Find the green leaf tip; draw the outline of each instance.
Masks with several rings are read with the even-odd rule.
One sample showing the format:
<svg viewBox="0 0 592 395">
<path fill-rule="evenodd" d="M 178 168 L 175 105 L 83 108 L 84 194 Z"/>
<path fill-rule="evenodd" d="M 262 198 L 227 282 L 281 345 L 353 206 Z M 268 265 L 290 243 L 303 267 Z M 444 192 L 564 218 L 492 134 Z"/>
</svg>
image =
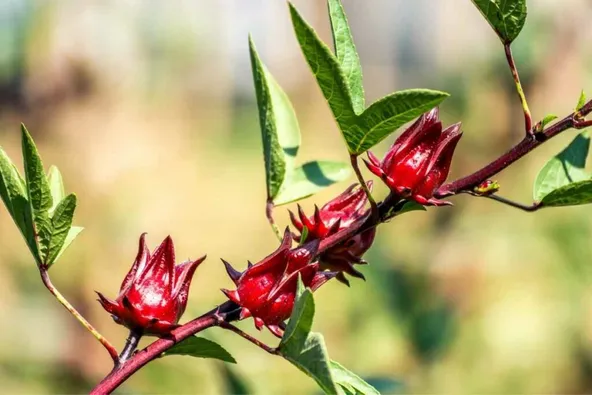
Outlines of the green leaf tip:
<svg viewBox="0 0 592 395">
<path fill-rule="evenodd" d="M 582 90 L 579 97 L 577 104 L 575 108 L 575 112 L 579 112 L 584 105 L 585 105 L 586 101 L 587 98 L 584 90 Z"/>
<path fill-rule="evenodd" d="M 504 45 L 509 45 L 517 38 L 525 24 L 527 16 L 527 11 L 526 0 L 471 0 L 496 33 Z"/>
<path fill-rule="evenodd" d="M 361 68 L 343 8 L 338 0 L 329 0 L 329 9 L 336 50 L 336 56 L 320 39 L 314 30 L 302 17 L 290 2 L 289 6 L 294 30 L 303 54 L 333 114 L 335 120 L 345 141 L 350 154 L 359 155 L 378 143 L 404 124 L 439 105 L 449 95 L 443 92 L 423 89 L 408 90 L 396 92 L 374 103 L 367 108 L 363 108 L 363 93 Z"/>
</svg>

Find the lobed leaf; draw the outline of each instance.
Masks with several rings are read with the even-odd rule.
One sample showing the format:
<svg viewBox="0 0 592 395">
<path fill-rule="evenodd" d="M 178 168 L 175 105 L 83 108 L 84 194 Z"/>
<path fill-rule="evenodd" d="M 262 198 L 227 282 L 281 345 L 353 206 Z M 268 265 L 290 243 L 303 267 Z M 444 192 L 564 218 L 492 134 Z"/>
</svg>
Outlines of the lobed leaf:
<svg viewBox="0 0 592 395">
<path fill-rule="evenodd" d="M 340 0 L 328 0 L 328 6 L 336 57 L 343 73 L 351 96 L 352 106 L 355 113 L 359 114 L 363 112 L 365 108 L 365 102 L 363 85 L 362 70 L 359 56 L 356 49 L 350 29 L 346 15 Z"/>
<path fill-rule="evenodd" d="M 527 11 L 526 0 L 472 0 L 474 4 L 485 18 L 501 40 L 503 44 L 507 45 L 514 41 L 521 31 L 526 21 Z"/>
<path fill-rule="evenodd" d="M 59 202 L 61 202 L 64 198 L 66 196 L 62 176 L 58 168 L 52 165 L 49 170 L 48 175 L 48 180 L 51 194 L 53 202 L 52 206 L 49 211 L 50 213 L 54 212 Z"/>
<path fill-rule="evenodd" d="M 47 256 L 45 259 L 44 263 L 48 268 L 55 262 L 58 256 L 62 253 L 64 245 L 71 231 L 73 218 L 77 202 L 76 195 L 70 194 L 63 199 L 57 206 L 51 219 L 51 226 L 52 230 L 49 241 L 49 247 Z"/>
<path fill-rule="evenodd" d="M 183 355 L 201 358 L 217 359 L 225 362 L 236 363 L 236 360 L 220 345 L 210 340 L 196 336 L 192 336 L 176 344 L 164 353 L 165 356 L 172 355 Z"/>
<path fill-rule="evenodd" d="M 302 51 L 331 110 L 349 150 L 350 154 L 359 155 L 381 141 L 402 125 L 440 104 L 449 95 L 443 92 L 420 89 L 396 92 L 374 103 L 364 111 L 360 105 L 360 99 L 354 96 L 362 91 L 355 86 L 361 83 L 361 67 L 358 75 L 359 59 L 352 57 L 355 50 L 347 24 L 343 10 L 337 0 L 331 0 L 329 4 L 337 55 L 336 58 L 331 51 L 320 39 L 312 27 L 303 19 L 294 6 L 290 3 L 290 11 L 295 32 Z"/>
<path fill-rule="evenodd" d="M 253 42 L 249 37 L 249 45 L 253 75 L 257 100 L 262 137 L 266 175 L 266 179 L 268 198 L 272 199 L 277 195 L 293 165 L 293 161 L 300 146 L 300 132 L 295 113 L 288 97 L 260 60 Z"/>
<path fill-rule="evenodd" d="M 577 136 L 565 149 L 549 161 L 541 170 L 537 176 L 534 184 L 533 197 L 536 202 L 542 202 L 545 197 L 556 189 L 561 188 L 572 183 L 589 179 L 590 175 L 585 170 L 586 159 L 589 152 L 590 139 L 585 131 Z"/>
</svg>

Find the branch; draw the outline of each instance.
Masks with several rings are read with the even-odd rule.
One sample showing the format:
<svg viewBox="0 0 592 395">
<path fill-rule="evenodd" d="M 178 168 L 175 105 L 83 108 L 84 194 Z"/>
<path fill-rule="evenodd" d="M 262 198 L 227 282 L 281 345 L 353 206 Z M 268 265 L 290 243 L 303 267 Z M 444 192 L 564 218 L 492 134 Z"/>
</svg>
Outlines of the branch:
<svg viewBox="0 0 592 395">
<path fill-rule="evenodd" d="M 486 195 L 472 194 L 473 196 L 489 198 L 490 199 L 509 206 L 528 212 L 533 212 L 538 210 L 544 206 L 537 203 L 533 203 L 532 205 L 525 205 L 521 203 L 513 201 L 509 199 L 494 194 Z"/>
<path fill-rule="evenodd" d="M 47 267 L 40 267 L 40 273 L 42 281 L 45 286 L 49 291 L 58 301 L 61 304 L 89 331 L 105 348 L 111 357 L 114 363 L 117 365 L 119 360 L 117 351 L 114 346 L 91 325 L 68 301 L 57 289 L 52 283 L 49 276 Z"/>
<path fill-rule="evenodd" d="M 516 89 L 520 99 L 524 114 L 526 136 L 532 136 L 533 133 L 532 128 L 532 119 L 531 115 L 525 95 L 521 84 L 518 72 L 513 57 L 510 46 L 510 44 L 505 44 L 504 47 L 507 61 L 511 71 L 515 83 Z"/>
<path fill-rule="evenodd" d="M 145 348 L 137 352 L 128 360 L 119 366 L 110 373 L 91 391 L 91 395 L 101 395 L 110 393 L 117 388 L 138 370 L 153 360 L 159 357 L 164 352 L 179 342 L 191 336 L 208 328 L 218 325 L 221 319 L 229 321 L 238 319 L 237 306 L 232 302 L 227 302 L 214 309 L 172 331 L 170 336 L 156 340 Z"/>
<path fill-rule="evenodd" d="M 475 172 L 467 176 L 441 186 L 435 193 L 435 197 L 440 198 L 472 190 L 476 186 L 497 174 L 548 140 L 566 130 L 574 128 L 579 129 L 589 126 L 589 121 L 578 120 L 578 116 L 584 117 L 592 111 L 592 100 L 584 105 L 578 113 L 573 113 L 543 131 L 532 136 L 526 136 L 520 142 L 507 152 L 494 161 Z"/>
<path fill-rule="evenodd" d="M 274 353 L 274 349 L 260 342 L 229 323 L 239 319 L 238 307 L 235 303 L 228 301 L 211 311 L 173 330 L 169 337 L 159 339 L 148 346 L 132 355 L 130 359 L 120 365 L 99 383 L 91 393 L 95 395 L 109 393 L 117 388 L 126 380 L 142 367 L 160 356 L 175 344 L 197 333 L 214 326 L 218 326 L 236 333 L 270 353 Z M 490 164 L 468 176 L 447 184 L 438 189 L 435 196 L 440 197 L 448 196 L 459 193 L 472 191 L 474 187 L 498 173 L 537 147 L 545 141 L 570 128 L 577 128 L 589 121 L 576 120 L 574 113 L 545 130 L 535 135 L 526 137 L 512 149 Z M 322 240 L 317 251 L 318 256 L 330 248 L 346 241 L 352 237 L 378 225 L 386 221 L 393 209 L 400 208 L 403 200 L 394 194 L 389 194 L 385 200 L 375 205 L 376 215 L 371 215 L 332 235 Z M 490 198 L 517 207 L 529 210 L 528 207 L 499 197 Z M 579 110 L 582 117 L 592 112 L 592 100 Z M 355 171 L 357 162 L 354 157 L 352 163 Z M 360 178 L 359 167 L 356 172 Z M 270 207 L 268 203 L 268 214 Z"/>
<path fill-rule="evenodd" d="M 229 330 L 237 334 L 267 352 L 271 354 L 276 355 L 277 353 L 277 349 L 272 347 L 268 346 L 257 339 L 244 332 L 240 329 L 233 325 L 227 322 L 222 320 L 218 324 L 221 328 Z"/>
</svg>

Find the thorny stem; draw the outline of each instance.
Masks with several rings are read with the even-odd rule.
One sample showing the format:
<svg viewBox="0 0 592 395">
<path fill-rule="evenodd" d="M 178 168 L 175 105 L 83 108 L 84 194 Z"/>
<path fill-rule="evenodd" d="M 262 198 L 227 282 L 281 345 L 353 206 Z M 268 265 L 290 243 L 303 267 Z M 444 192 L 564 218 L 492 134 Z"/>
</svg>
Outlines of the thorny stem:
<svg viewBox="0 0 592 395">
<path fill-rule="evenodd" d="M 218 326 L 232 331 L 238 334 L 269 352 L 274 354 L 273 349 L 261 343 L 235 327 L 227 324 L 238 319 L 238 306 L 234 303 L 229 301 L 172 331 L 170 336 L 157 340 L 145 348 L 135 353 L 126 361 L 108 375 L 90 393 L 96 395 L 110 393 L 137 371 L 151 361 L 159 357 L 164 352 L 177 343 L 197 333 L 214 326 Z M 486 166 L 470 175 L 444 185 L 435 193 L 435 197 L 443 197 L 470 191 L 476 186 L 495 175 L 549 139 L 570 128 L 582 128 L 587 126 L 588 121 L 577 120 L 574 113 L 534 136 L 527 136 L 508 152 Z M 319 255 L 328 249 L 345 241 L 355 235 L 374 227 L 387 220 L 393 207 L 398 207 L 403 199 L 391 193 L 386 199 L 378 204 L 374 203 L 377 215 L 368 216 L 365 220 L 353 224 L 322 240 L 317 251 Z M 592 112 L 592 100 L 583 106 L 579 113 L 583 117 Z M 351 161 L 359 180 L 361 177 L 355 156 Z M 517 203 L 504 199 L 503 203 L 517 206 Z M 501 197 L 497 196 L 493 200 L 501 201 Z M 365 185 L 362 177 L 361 184 Z"/>
<path fill-rule="evenodd" d="M 273 215 L 274 204 L 272 200 L 268 198 L 266 205 L 266 216 L 277 238 L 281 241 L 282 237 L 281 233 L 274 220 Z"/>
<path fill-rule="evenodd" d="M 587 116 L 592 110 L 592 100 L 584 105 L 577 114 L 573 113 L 543 131 L 532 136 L 526 136 L 520 142 L 507 152 L 489 164 L 471 174 L 441 186 L 434 194 L 435 197 L 440 198 L 472 190 L 476 186 L 497 174 L 548 140 L 566 130 L 574 128 L 581 129 L 590 126 L 590 122 L 576 119 L 576 115 Z"/>
<path fill-rule="evenodd" d="M 91 333 L 106 349 L 116 365 L 119 362 L 118 353 L 114 346 L 91 325 L 68 301 L 57 289 L 52 283 L 49 276 L 47 267 L 40 267 L 40 273 L 42 281 L 45 286 L 49 291 L 57 300 L 61 304 Z"/>
<path fill-rule="evenodd" d="M 218 325 L 222 328 L 229 330 L 237 334 L 252 343 L 259 347 L 268 353 L 276 355 L 278 353 L 276 348 L 273 348 L 263 343 L 257 339 L 246 333 L 237 327 L 225 321 L 220 321 Z"/>
<path fill-rule="evenodd" d="M 351 164 L 354 171 L 359 182 L 367 197 L 371 207 L 372 218 L 373 217 L 375 221 L 379 221 L 379 215 L 378 211 L 377 204 L 371 193 L 363 176 L 359 167 L 358 159 L 358 155 L 352 154 L 351 153 L 350 158 Z"/>
<path fill-rule="evenodd" d="M 511 71 L 521 103 L 523 109 L 525 122 L 525 129 L 527 136 L 533 134 L 532 127 L 532 119 L 531 115 L 525 95 L 521 84 L 519 75 L 514 60 L 511 49 L 510 44 L 505 44 L 504 47 L 507 61 Z"/>
</svg>

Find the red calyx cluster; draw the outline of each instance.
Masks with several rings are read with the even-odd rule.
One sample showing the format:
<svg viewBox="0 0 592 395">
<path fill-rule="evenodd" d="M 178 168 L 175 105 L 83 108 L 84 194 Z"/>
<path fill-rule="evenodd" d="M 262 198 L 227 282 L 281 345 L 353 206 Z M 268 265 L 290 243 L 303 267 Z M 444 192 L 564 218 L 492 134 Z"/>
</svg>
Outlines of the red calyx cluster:
<svg viewBox="0 0 592 395">
<path fill-rule="evenodd" d="M 321 240 L 342 230 L 355 225 L 360 221 L 364 221 L 369 216 L 370 210 L 365 209 L 368 199 L 366 193 L 357 183 L 348 188 L 342 193 L 324 205 L 320 210 L 316 205 L 313 217 L 307 217 L 300 206 L 298 206 L 298 218 L 290 211 L 291 221 L 301 234 L 295 238 L 300 242 L 306 226 L 306 241 Z M 362 257 L 372 244 L 375 236 L 375 228 L 371 228 L 329 249 L 320 255 L 321 269 L 334 271 L 338 272 L 337 279 L 345 284 L 350 285 L 344 273 L 364 279 L 363 274 L 356 269 L 353 264 L 366 264 Z M 367 185 L 370 191 L 372 188 L 372 181 L 368 181 Z"/>
<path fill-rule="evenodd" d="M 318 241 L 291 249 L 292 239 L 291 232 L 287 228 L 281 244 L 277 250 L 253 266 L 250 262 L 248 268 L 242 273 L 236 270 L 227 262 L 223 260 L 227 272 L 237 287 L 236 290 L 222 290 L 229 299 L 241 307 L 240 320 L 250 317 L 254 318 L 256 328 L 260 330 L 264 325 L 275 335 L 281 338 L 283 334 L 283 322 L 290 317 L 294 305 L 298 276 L 301 277 L 304 285 L 314 291 L 330 279 L 334 277 L 335 273 L 322 271 L 318 262 L 313 262 L 319 246 Z"/>
<path fill-rule="evenodd" d="M 438 206 L 451 204 L 446 201 L 439 200 L 433 197 L 434 193 L 446 180 L 455 148 L 462 135 L 459 122 L 442 131 L 442 124 L 439 118 L 439 112 L 437 108 L 421 116 L 417 121 L 398 137 L 381 163 L 372 152 L 368 151 L 369 162 L 365 161 L 370 171 L 381 178 L 393 192 L 406 199 L 412 199 L 423 205 L 434 205 Z"/>
<path fill-rule="evenodd" d="M 145 234 L 141 235 L 139 249 L 136 259 L 121 286 L 119 294 L 115 301 L 109 299 L 97 292 L 101 304 L 105 310 L 111 314 L 116 322 L 128 328 L 141 334 L 156 335 L 165 335 L 178 326 L 178 322 L 186 308 L 188 293 L 192 278 L 197 267 L 204 260 L 206 256 L 194 261 L 189 261 L 176 265 L 173 241 L 169 235 L 151 255 L 145 243 Z"/>
</svg>

